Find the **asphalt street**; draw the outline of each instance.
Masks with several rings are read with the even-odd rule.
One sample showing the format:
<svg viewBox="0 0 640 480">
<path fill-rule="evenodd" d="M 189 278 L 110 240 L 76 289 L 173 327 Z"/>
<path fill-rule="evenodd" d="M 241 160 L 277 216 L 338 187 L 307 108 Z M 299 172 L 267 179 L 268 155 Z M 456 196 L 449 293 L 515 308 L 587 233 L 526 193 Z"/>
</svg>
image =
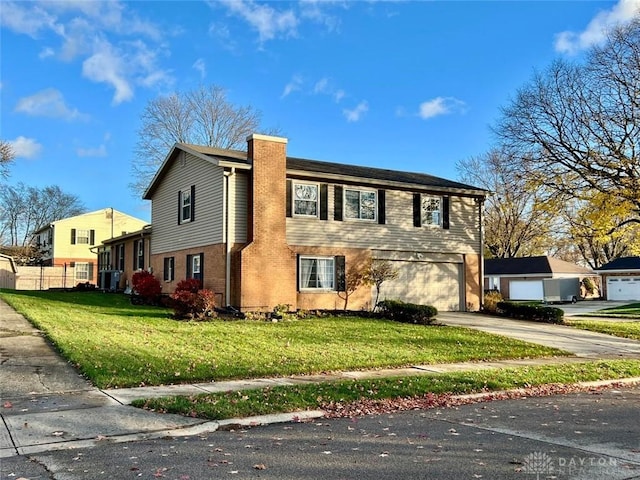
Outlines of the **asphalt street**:
<svg viewBox="0 0 640 480">
<path fill-rule="evenodd" d="M 42 479 L 71 480 L 156 478 L 182 480 L 219 479 L 333 479 L 337 480 L 426 479 L 609 479 L 640 479 L 640 386 L 596 392 L 480 403 L 454 408 L 404 412 L 391 415 L 368 416 L 351 419 L 318 419 L 308 423 L 275 424 L 245 429 L 219 431 L 197 436 L 119 443 L 105 439 L 94 448 L 61 450 L 1 459 L 0 474 L 1 479 Z"/>
</svg>

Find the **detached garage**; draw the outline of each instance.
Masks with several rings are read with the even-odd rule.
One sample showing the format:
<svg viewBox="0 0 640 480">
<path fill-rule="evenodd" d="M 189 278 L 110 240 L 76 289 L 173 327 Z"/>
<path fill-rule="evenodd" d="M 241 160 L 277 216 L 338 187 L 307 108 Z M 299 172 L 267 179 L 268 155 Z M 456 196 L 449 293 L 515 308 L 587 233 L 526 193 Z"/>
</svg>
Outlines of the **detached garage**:
<svg viewBox="0 0 640 480">
<path fill-rule="evenodd" d="M 398 277 L 394 280 L 384 282 L 381 286 L 379 300 L 398 300 L 411 303 L 432 305 L 440 311 L 460 311 L 463 304 L 462 298 L 461 285 L 464 285 L 462 275 L 462 263 L 444 262 L 431 262 L 390 260 L 391 264 L 398 273 Z"/>
<path fill-rule="evenodd" d="M 596 270 L 601 273 L 605 287 L 605 297 L 607 300 L 622 301 L 640 301 L 640 257 L 625 257 L 614 260 Z"/>
</svg>

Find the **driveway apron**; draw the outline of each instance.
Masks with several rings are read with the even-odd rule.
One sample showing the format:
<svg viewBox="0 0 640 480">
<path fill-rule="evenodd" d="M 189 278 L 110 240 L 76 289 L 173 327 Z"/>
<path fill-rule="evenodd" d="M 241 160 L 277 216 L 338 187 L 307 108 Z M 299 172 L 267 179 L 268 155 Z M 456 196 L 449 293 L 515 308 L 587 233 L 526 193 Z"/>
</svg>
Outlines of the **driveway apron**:
<svg viewBox="0 0 640 480">
<path fill-rule="evenodd" d="M 640 358 L 640 342 L 633 340 L 582 330 L 568 326 L 518 320 L 464 312 L 440 312 L 437 317 L 437 321 L 446 325 L 466 327 L 542 345 L 561 349 L 573 353 L 577 356 L 592 359 L 605 358 L 609 359 L 618 358 Z"/>
</svg>

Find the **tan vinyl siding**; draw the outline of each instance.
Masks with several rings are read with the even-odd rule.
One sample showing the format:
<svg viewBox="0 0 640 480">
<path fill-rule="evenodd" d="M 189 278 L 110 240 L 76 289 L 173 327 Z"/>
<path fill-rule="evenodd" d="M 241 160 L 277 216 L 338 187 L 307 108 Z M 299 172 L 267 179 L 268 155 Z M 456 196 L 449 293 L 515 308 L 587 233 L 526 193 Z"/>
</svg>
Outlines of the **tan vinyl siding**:
<svg viewBox="0 0 640 480">
<path fill-rule="evenodd" d="M 234 188 L 235 192 L 233 204 L 234 206 L 234 238 L 233 243 L 246 243 L 247 241 L 248 204 L 248 177 L 246 173 L 242 172 L 243 173 L 237 173 L 232 177 L 234 180 Z"/>
<path fill-rule="evenodd" d="M 412 192 L 386 190 L 386 225 L 381 225 L 375 222 L 346 220 L 334 221 L 334 185 L 329 183 L 328 194 L 328 220 L 324 221 L 318 219 L 297 217 L 287 218 L 287 243 L 291 245 L 323 246 L 342 247 L 431 252 L 451 252 L 465 254 L 480 252 L 480 233 L 478 211 L 479 206 L 473 198 L 450 196 L 450 228 L 446 230 L 439 227 L 413 227 L 413 216 Z"/>
<path fill-rule="evenodd" d="M 185 152 L 181 152 L 169 168 L 163 181 L 159 185 L 152 198 L 152 223 L 153 227 L 152 254 L 156 254 L 214 244 L 223 243 L 223 169 Z M 178 225 L 178 192 L 189 189 L 195 184 L 195 221 Z"/>
</svg>

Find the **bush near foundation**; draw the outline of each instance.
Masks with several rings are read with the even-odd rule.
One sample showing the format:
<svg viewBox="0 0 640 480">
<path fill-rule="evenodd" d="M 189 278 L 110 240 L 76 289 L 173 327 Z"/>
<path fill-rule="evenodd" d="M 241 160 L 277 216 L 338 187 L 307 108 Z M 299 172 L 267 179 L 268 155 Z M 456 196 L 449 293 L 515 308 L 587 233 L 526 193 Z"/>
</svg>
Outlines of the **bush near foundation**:
<svg viewBox="0 0 640 480">
<path fill-rule="evenodd" d="M 500 292 L 496 290 L 492 290 L 485 293 L 484 298 L 483 311 L 487 313 L 495 314 L 497 310 L 498 303 L 503 302 L 503 298 Z"/>
<path fill-rule="evenodd" d="M 138 271 L 133 274 L 131 280 L 134 296 L 132 296 L 132 302 L 150 305 L 153 305 L 158 303 L 161 292 L 161 284 L 152 274 L 146 271 Z"/>
<path fill-rule="evenodd" d="M 188 279 L 179 281 L 174 292 L 171 296 L 174 313 L 174 318 L 182 319 L 205 320 L 218 316 L 215 309 L 215 297 L 213 291 L 206 289 L 201 289 L 201 281 L 194 279 Z"/>
<path fill-rule="evenodd" d="M 564 324 L 564 311 L 558 308 L 512 302 L 498 302 L 496 314 L 516 319 L 528 320 L 547 323 L 560 324 Z"/>
<path fill-rule="evenodd" d="M 438 312 L 435 307 L 428 305 L 422 305 L 392 300 L 384 300 L 377 304 L 378 311 L 383 317 L 403 323 L 408 323 L 424 325 L 428 325 L 433 323 Z"/>
</svg>

